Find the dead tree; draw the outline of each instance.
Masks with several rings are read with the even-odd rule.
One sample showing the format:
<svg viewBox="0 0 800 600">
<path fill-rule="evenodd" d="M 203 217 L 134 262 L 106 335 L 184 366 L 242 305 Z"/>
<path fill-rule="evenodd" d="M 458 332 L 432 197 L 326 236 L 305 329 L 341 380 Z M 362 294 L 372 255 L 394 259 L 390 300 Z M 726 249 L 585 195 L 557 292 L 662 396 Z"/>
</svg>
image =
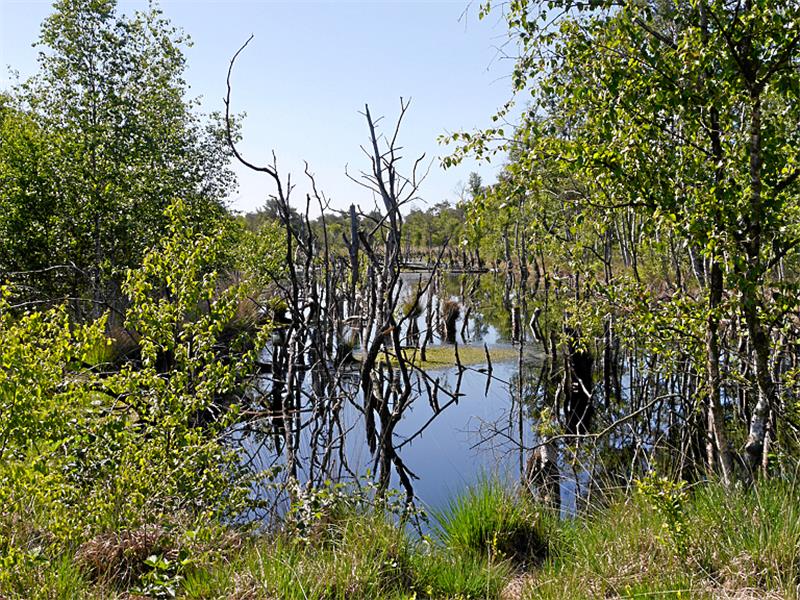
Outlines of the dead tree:
<svg viewBox="0 0 800 600">
<path fill-rule="evenodd" d="M 424 155 L 416 160 L 409 176 L 401 175 L 398 170 L 401 149 L 397 141 L 400 127 L 410 103 L 401 99 L 399 116 L 390 138 L 378 133 L 377 124 L 366 105 L 364 114 L 369 130 L 369 147 L 361 147 L 370 162 L 370 170 L 361 172 L 358 178 L 347 175 L 355 182 L 373 192 L 380 202 L 382 217 L 370 232 L 360 232 L 361 243 L 369 263 L 369 287 L 375 291 L 368 304 L 366 319 L 367 326 L 364 336 L 364 354 L 361 368 L 360 379 L 363 396 L 367 441 L 373 455 L 380 489 L 389 487 L 392 469 L 397 473 L 409 501 L 413 500 L 412 473 L 406 467 L 394 449 L 394 429 L 413 399 L 412 369 L 403 352 L 400 330 L 414 312 L 407 312 L 398 319 L 397 310 L 400 305 L 402 282 L 400 276 L 402 261 L 402 222 L 401 207 L 417 197 L 419 185 L 424 176 L 418 178 L 418 170 L 424 159 Z M 380 356 L 386 359 L 379 364 Z"/>
<path fill-rule="evenodd" d="M 344 421 L 343 407 L 348 404 L 360 411 L 380 490 L 386 490 L 396 472 L 409 502 L 413 500 L 412 472 L 401 460 L 393 431 L 424 385 L 434 414 L 410 439 L 418 436 L 443 409 L 459 399 L 460 375 L 454 391 L 444 390 L 405 355 L 400 335 L 407 322 L 419 317 L 419 302 L 434 295 L 432 288 L 445 250 L 441 249 L 429 279 L 417 287 L 412 298 L 413 310 L 402 311 L 401 247 L 402 225 L 401 206 L 415 198 L 424 174 L 417 176 L 423 157 L 414 162 L 409 176 L 400 175 L 397 166 L 401 159 L 397 136 L 409 103 L 401 100 L 399 119 L 390 138 L 380 134 L 367 106 L 364 114 L 369 130 L 369 145 L 364 149 L 371 167 L 352 180 L 372 191 L 380 202 L 379 216 L 361 214 L 354 206 L 350 210 L 350 236 L 344 238 L 349 256 L 337 257 L 330 250 L 325 212 L 331 210 L 306 166 L 312 192 L 305 196 L 305 208 L 300 225 L 288 202 L 294 188 L 289 177 L 280 177 L 274 157 L 271 166 L 256 166 L 242 157 L 234 145 L 230 116 L 231 70 L 247 43 L 232 58 L 228 73 L 228 92 L 225 100 L 228 141 L 235 157 L 248 168 L 267 175 L 275 185 L 274 199 L 284 231 L 285 264 L 271 281 L 273 299 L 280 298 L 281 320 L 269 350 L 273 361 L 263 369 L 267 383 L 263 401 L 255 400 L 245 413 L 248 422 L 239 425 L 244 432 L 264 425 L 272 430 L 263 439 L 279 436 L 273 463 L 282 467 L 291 491 L 302 480 L 315 487 L 347 477 L 356 482 L 359 476 L 348 467 L 345 439 L 355 424 Z M 347 332 L 360 331 L 361 363 L 357 372 L 348 357 L 352 355 Z M 309 214 L 311 204 L 316 201 L 322 216 L 312 230 Z M 438 395 L 450 396 L 450 401 L 440 405 Z M 426 340 L 430 333 L 432 315 L 428 314 Z"/>
<path fill-rule="evenodd" d="M 560 480 L 556 447 L 554 442 L 548 440 L 535 448 L 531 453 L 527 463 L 525 475 L 525 483 L 528 490 L 536 500 L 558 511 L 561 507 Z"/>
<path fill-rule="evenodd" d="M 565 334 L 567 338 L 567 348 L 564 354 L 564 406 L 565 430 L 571 435 L 588 433 L 591 429 L 591 422 L 594 411 L 592 398 L 593 382 L 593 370 L 594 358 L 590 350 L 582 345 L 579 333 L 571 328 L 565 328 Z"/>
</svg>

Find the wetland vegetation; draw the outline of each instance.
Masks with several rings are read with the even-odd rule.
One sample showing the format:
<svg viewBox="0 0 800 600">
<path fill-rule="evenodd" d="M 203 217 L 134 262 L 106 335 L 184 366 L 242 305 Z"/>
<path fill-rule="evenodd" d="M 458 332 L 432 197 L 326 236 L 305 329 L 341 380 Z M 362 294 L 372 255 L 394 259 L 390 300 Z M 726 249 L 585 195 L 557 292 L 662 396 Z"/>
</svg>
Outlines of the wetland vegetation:
<svg viewBox="0 0 800 600">
<path fill-rule="evenodd" d="M 794 1 L 513 2 L 480 10 L 502 19 L 515 52 L 514 98 L 529 104 L 513 124 L 507 105 L 485 130 L 449 134 L 444 169 L 472 155 L 505 163 L 495 183 L 472 174 L 459 204 L 436 203 L 422 211 L 424 162 L 403 156 L 401 141 L 410 104 L 403 100 L 391 126 L 364 105 L 365 163 L 350 179 L 372 192 L 376 205 L 337 210 L 307 167 L 304 197 L 278 163 L 256 164 L 239 149 L 248 128 L 236 114 L 236 66 L 247 42 L 230 60 L 221 112 L 202 116 L 186 98 L 184 38 L 155 8 L 125 17 L 112 0 L 59 0 L 41 28 L 39 73 L 0 95 L 0 598 L 747 598 L 797 598 L 800 591 L 800 447 L 798 251 L 800 239 L 800 9 Z M 233 184 L 232 160 L 261 175 L 270 200 L 256 213 L 236 216 L 224 204 Z"/>
</svg>

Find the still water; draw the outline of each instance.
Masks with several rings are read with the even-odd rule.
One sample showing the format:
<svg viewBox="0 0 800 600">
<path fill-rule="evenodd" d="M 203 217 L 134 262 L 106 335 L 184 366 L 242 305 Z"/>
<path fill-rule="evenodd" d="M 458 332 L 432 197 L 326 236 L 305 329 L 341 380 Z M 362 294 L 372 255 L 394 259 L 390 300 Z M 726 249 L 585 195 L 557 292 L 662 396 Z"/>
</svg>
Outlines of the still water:
<svg viewBox="0 0 800 600">
<path fill-rule="evenodd" d="M 535 444 L 536 410 L 539 380 L 543 358 L 539 348 L 523 336 L 523 348 L 510 344 L 510 315 L 496 306 L 481 305 L 473 300 L 469 311 L 463 310 L 464 300 L 453 293 L 450 298 L 463 303 L 458 323 L 459 347 L 475 346 L 482 349 L 485 343 L 491 353 L 499 349 L 505 360 L 493 360 L 490 375 L 486 363 L 466 365 L 461 375 L 457 366 L 426 370 L 429 387 L 459 393 L 457 402 L 441 391 L 437 396 L 439 411 L 435 409 L 420 375 L 414 375 L 417 393 L 394 431 L 394 445 L 404 464 L 415 477 L 413 485 L 416 502 L 430 511 L 445 509 L 450 501 L 482 478 L 494 476 L 511 483 L 520 481 L 528 457 L 524 448 Z M 348 392 L 349 398 L 341 407 L 340 432 L 341 446 L 339 472 L 343 479 L 374 474 L 376 466 L 367 444 L 361 410 L 362 396 L 354 373 Z M 256 435 L 249 429 L 237 438 L 250 466 L 257 471 L 283 464 L 284 459 L 275 440 L 270 435 Z M 309 441 L 305 438 L 296 457 L 300 468 L 316 460 Z M 574 496 L 569 481 L 562 483 L 563 511 L 574 511 Z M 410 290 L 420 274 L 405 275 Z M 434 349 L 443 344 L 437 332 L 429 348 Z M 417 320 L 421 330 L 425 328 L 424 311 Z M 397 474 L 392 474 L 392 487 L 400 487 Z M 438 306 L 441 299 L 432 296 L 428 301 Z M 265 392 L 271 384 L 267 377 L 263 383 Z M 446 288 L 439 294 L 447 299 L 449 292 Z M 313 383 L 304 383 L 314 394 Z M 465 313 L 468 321 L 463 329 Z"/>
</svg>

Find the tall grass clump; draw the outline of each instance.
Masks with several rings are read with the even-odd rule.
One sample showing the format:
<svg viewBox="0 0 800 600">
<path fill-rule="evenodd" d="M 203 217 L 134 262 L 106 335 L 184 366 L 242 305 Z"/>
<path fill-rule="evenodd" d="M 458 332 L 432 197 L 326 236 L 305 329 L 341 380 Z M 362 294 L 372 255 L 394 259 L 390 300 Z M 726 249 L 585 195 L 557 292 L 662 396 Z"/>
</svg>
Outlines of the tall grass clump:
<svg viewBox="0 0 800 600">
<path fill-rule="evenodd" d="M 546 555 L 548 548 L 548 534 L 550 517 L 542 508 L 538 508 L 528 499 L 510 490 L 495 478 L 485 478 L 476 485 L 468 489 L 466 493 L 451 500 L 447 509 L 434 515 L 438 523 L 438 533 L 445 546 L 456 552 L 512 559 L 518 562 L 536 562 Z"/>
</svg>

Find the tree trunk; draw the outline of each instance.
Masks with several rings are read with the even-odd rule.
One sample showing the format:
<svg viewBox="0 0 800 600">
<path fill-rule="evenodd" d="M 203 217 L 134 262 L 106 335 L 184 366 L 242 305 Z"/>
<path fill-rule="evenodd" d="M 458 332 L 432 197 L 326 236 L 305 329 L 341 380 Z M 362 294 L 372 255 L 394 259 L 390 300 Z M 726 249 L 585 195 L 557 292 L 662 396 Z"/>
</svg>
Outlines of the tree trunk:
<svg viewBox="0 0 800 600">
<path fill-rule="evenodd" d="M 527 462 L 525 482 L 528 490 L 535 499 L 552 508 L 556 511 L 561 511 L 560 476 L 557 460 L 557 451 L 555 445 L 552 441 L 546 441 L 532 452 Z"/>
<path fill-rule="evenodd" d="M 770 341 L 766 328 L 759 318 L 758 311 L 760 300 L 757 287 L 763 276 L 761 256 L 762 234 L 761 216 L 762 208 L 762 185 L 761 110 L 760 97 L 756 94 L 752 99 L 750 154 L 750 196 L 749 201 L 750 219 L 746 241 L 747 265 L 744 275 L 745 280 L 741 286 L 743 310 L 750 341 L 755 357 L 755 369 L 758 399 L 751 418 L 748 438 L 745 447 L 745 453 L 748 466 L 753 474 L 761 462 L 764 446 L 767 416 L 772 407 L 774 391 L 769 367 Z"/>
<path fill-rule="evenodd" d="M 723 485 L 728 486 L 732 483 L 733 474 L 731 453 L 728 444 L 723 412 L 721 404 L 720 379 L 719 318 L 717 311 L 722 299 L 723 285 L 722 271 L 718 262 L 712 261 L 709 277 L 709 312 L 707 321 L 706 340 L 708 412 L 708 439 L 714 442 L 718 453 Z M 713 468 L 713 451 L 708 452 L 709 467 Z"/>
</svg>

